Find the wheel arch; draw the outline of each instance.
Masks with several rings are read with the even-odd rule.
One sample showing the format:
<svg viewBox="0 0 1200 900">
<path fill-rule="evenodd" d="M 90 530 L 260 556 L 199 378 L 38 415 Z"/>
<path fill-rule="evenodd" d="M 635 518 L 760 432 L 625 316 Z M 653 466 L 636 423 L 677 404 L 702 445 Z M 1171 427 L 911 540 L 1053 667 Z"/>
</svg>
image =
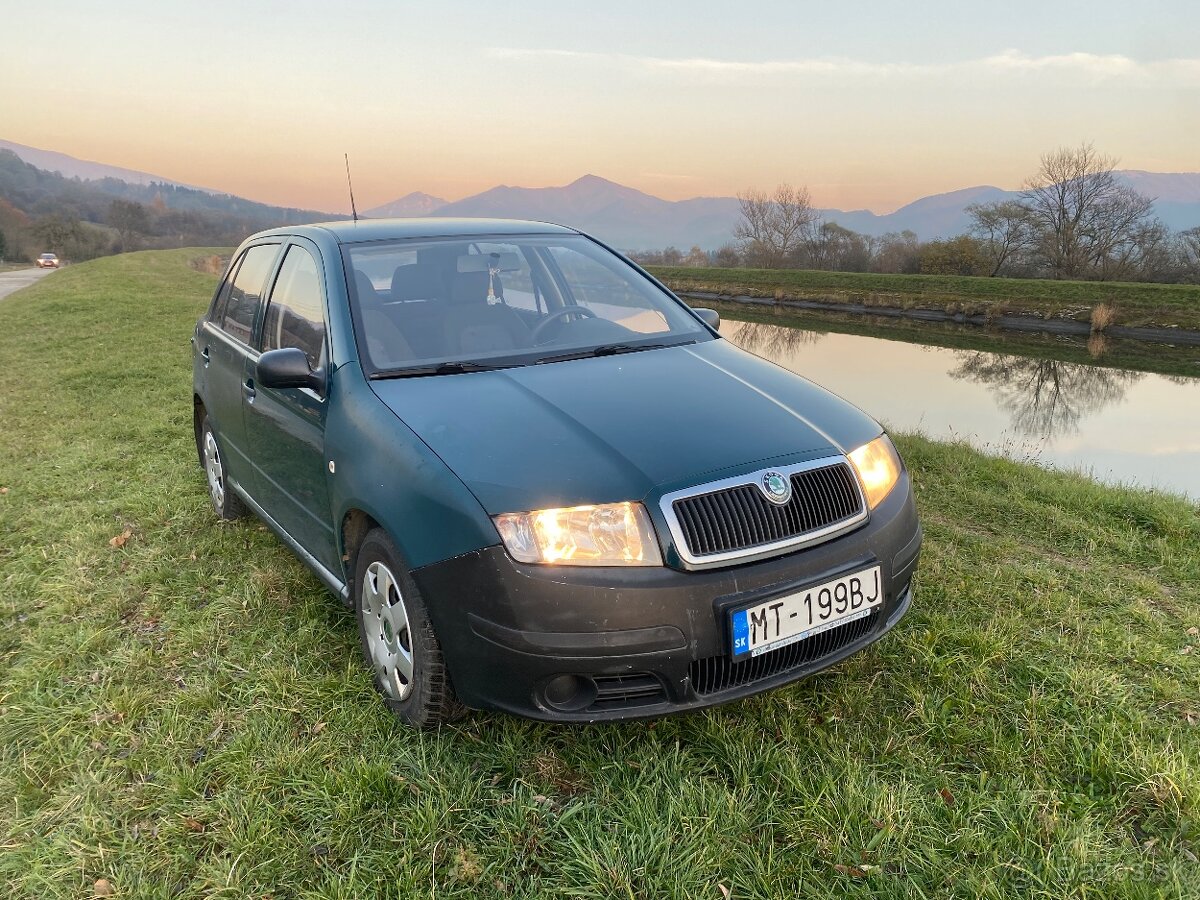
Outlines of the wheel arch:
<svg viewBox="0 0 1200 900">
<path fill-rule="evenodd" d="M 352 507 L 342 516 L 338 535 L 340 555 L 346 577 L 345 582 L 353 597 L 354 579 L 357 566 L 357 554 L 365 538 L 371 530 L 382 527 L 375 517 L 368 512 L 358 507 Z"/>
<path fill-rule="evenodd" d="M 202 425 L 207 412 L 206 408 L 202 399 L 199 394 L 194 392 L 193 397 L 193 418 L 194 440 L 199 460 L 203 467 L 203 451 L 201 445 L 201 437 Z"/>
</svg>

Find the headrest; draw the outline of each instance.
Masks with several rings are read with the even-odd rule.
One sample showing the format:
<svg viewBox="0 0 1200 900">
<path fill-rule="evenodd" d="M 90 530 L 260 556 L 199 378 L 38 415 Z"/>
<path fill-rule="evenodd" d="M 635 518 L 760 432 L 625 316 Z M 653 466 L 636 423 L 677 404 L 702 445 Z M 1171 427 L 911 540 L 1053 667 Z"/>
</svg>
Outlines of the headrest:
<svg viewBox="0 0 1200 900">
<path fill-rule="evenodd" d="M 355 284 L 359 302 L 362 304 L 373 304 L 377 302 L 377 293 L 371 280 L 365 273 L 355 268 L 354 272 Z"/>
<path fill-rule="evenodd" d="M 470 305 L 481 305 L 486 303 L 489 276 L 485 270 L 481 272 L 466 272 L 456 273 L 452 280 L 449 300 L 453 304 Z"/>
<path fill-rule="evenodd" d="M 437 269 L 431 265 L 418 263 L 402 265 L 396 268 L 392 279 L 391 300 L 427 300 L 440 299 L 443 291 Z"/>
</svg>

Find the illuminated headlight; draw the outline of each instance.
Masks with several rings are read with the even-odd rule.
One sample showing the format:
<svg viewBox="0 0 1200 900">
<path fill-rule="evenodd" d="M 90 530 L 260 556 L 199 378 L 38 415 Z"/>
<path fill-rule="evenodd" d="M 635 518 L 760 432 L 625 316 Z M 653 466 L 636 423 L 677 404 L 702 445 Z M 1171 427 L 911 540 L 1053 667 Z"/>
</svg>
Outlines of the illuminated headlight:
<svg viewBox="0 0 1200 900">
<path fill-rule="evenodd" d="M 661 566 L 662 560 L 649 516 L 641 503 L 623 502 L 613 504 L 591 505 L 497 515 L 494 521 L 503 543 L 512 557 L 520 562 L 567 565 L 614 566 Z"/>
<path fill-rule="evenodd" d="M 882 436 L 856 449 L 848 454 L 850 460 L 856 470 L 863 488 L 869 508 L 873 509 L 886 498 L 898 480 L 901 472 L 901 463 L 898 453 L 887 435 Z"/>
</svg>

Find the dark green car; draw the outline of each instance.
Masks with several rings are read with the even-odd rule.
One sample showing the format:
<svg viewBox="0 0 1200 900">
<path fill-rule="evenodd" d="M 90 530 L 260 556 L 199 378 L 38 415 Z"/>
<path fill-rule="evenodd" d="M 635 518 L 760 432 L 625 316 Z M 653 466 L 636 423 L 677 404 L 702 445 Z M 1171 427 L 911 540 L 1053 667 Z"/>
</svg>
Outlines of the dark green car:
<svg viewBox="0 0 1200 900">
<path fill-rule="evenodd" d="M 715 312 L 690 309 L 646 272 L 590 237 L 565 227 L 521 221 L 432 219 L 339 222 L 263 232 L 243 243 L 194 334 L 194 418 L 197 445 L 214 506 L 223 519 L 254 511 L 357 613 L 363 652 L 388 706 L 413 726 L 435 725 L 465 706 L 498 709 L 540 719 L 585 721 L 651 716 L 712 705 L 781 685 L 831 665 L 884 635 L 909 608 L 921 537 L 908 474 L 880 425 L 847 402 L 719 337 Z"/>
</svg>

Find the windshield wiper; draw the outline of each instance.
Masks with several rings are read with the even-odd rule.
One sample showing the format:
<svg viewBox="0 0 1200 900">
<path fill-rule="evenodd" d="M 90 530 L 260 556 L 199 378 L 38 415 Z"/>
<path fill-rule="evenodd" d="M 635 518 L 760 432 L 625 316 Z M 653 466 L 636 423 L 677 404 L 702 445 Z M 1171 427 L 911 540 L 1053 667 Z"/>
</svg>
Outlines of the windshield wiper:
<svg viewBox="0 0 1200 900">
<path fill-rule="evenodd" d="M 695 343 L 694 339 L 680 342 L 666 343 L 629 344 L 625 343 L 607 344 L 588 349 L 541 357 L 536 362 L 537 364 L 550 363 L 590 357 L 598 357 L 678 346 Z"/>
<path fill-rule="evenodd" d="M 438 364 L 400 369 L 394 369 L 377 372 L 371 375 L 371 379 L 383 379 L 413 377 L 422 377 L 488 371 L 517 367 L 524 364 L 517 363 L 443 362 Z"/>
</svg>

